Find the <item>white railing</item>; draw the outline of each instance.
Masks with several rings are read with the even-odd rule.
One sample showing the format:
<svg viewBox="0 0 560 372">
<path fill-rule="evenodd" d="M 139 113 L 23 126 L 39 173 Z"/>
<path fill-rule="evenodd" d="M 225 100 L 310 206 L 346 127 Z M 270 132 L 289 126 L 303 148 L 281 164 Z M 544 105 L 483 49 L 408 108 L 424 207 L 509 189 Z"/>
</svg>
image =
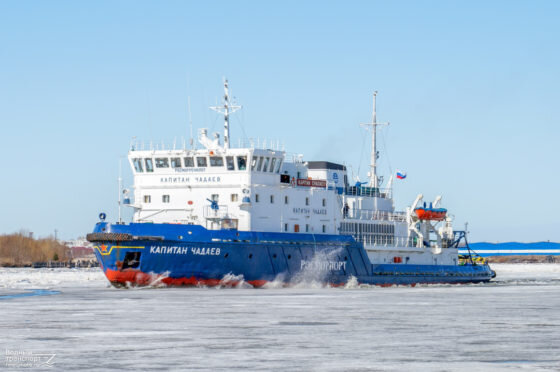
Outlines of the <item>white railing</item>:
<svg viewBox="0 0 560 372">
<path fill-rule="evenodd" d="M 212 209 L 212 206 L 208 205 L 209 206 L 204 206 L 203 212 L 203 216 L 205 219 L 218 220 L 233 218 L 228 212 L 228 207 L 225 205 L 221 205 L 220 204 L 219 209 Z"/>
<path fill-rule="evenodd" d="M 389 221 L 402 222 L 406 221 L 406 212 L 392 212 L 384 211 L 364 210 L 350 209 L 345 217 L 347 219 L 372 220 Z"/>
<path fill-rule="evenodd" d="M 180 139 L 176 139 L 171 142 L 159 141 L 143 141 L 135 139 L 135 138 L 131 141 L 130 146 L 131 151 L 159 151 L 164 150 L 171 151 L 178 150 L 176 151 L 194 150 L 190 144 L 190 139 L 186 139 L 182 137 Z M 237 143 L 237 148 L 245 148 L 270 150 L 279 151 L 285 151 L 284 143 L 276 140 L 261 139 L 248 138 L 250 139 L 240 139 L 236 142 L 235 141 L 231 142 L 232 148 Z M 204 147 L 199 143 L 197 138 L 193 138 L 194 143 L 193 144 L 196 149 L 203 149 Z"/>
</svg>

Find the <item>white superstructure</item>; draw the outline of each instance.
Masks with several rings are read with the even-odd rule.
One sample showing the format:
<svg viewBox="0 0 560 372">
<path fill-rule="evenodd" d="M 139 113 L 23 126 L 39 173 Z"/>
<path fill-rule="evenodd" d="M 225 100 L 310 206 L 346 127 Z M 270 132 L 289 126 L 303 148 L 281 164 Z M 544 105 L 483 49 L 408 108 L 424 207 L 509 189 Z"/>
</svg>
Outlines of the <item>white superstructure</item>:
<svg viewBox="0 0 560 372">
<path fill-rule="evenodd" d="M 200 130 L 198 139 L 203 148 L 163 149 L 144 149 L 136 145 L 130 151 L 128 157 L 134 176 L 133 201 L 125 197 L 125 203 L 134 208 L 133 222 L 142 223 L 169 223 L 201 225 L 208 229 L 234 229 L 245 231 L 351 235 L 364 244 L 372 263 L 385 263 L 400 259 L 404 263 L 427 264 L 454 264 L 457 260 L 457 249 L 447 247 L 453 236 L 451 221 L 447 219 L 441 222 L 419 221 L 412 210 L 423 198 L 418 197 L 413 206 L 405 212 L 395 212 L 391 188 L 380 188 L 381 181 L 377 174 L 376 161 L 378 156 L 375 139 L 377 126 L 375 104 L 376 92 L 374 93 L 372 122 L 367 124 L 372 130 L 372 153 L 368 187 L 350 183 L 345 165 L 322 161 L 304 161 L 301 156 L 290 157 L 281 149 L 254 146 L 233 148 L 229 133 L 229 115 L 240 107 L 231 104 L 226 80 L 223 105 L 212 108 L 224 114 L 224 140 L 222 144 L 218 134 L 210 138 L 206 129 Z"/>
</svg>

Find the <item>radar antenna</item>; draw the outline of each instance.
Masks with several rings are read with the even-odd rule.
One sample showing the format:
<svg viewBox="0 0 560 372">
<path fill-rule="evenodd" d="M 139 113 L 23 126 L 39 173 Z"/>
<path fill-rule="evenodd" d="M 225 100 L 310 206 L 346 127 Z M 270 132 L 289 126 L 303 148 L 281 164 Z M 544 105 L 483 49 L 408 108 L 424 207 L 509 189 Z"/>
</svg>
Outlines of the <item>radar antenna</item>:
<svg viewBox="0 0 560 372">
<path fill-rule="evenodd" d="M 209 108 L 213 110 L 224 115 L 224 149 L 228 149 L 230 146 L 229 123 L 229 115 L 242 108 L 243 107 L 230 103 L 228 84 L 228 80 L 224 78 L 224 95 L 223 104 L 220 106 L 213 106 Z"/>
</svg>

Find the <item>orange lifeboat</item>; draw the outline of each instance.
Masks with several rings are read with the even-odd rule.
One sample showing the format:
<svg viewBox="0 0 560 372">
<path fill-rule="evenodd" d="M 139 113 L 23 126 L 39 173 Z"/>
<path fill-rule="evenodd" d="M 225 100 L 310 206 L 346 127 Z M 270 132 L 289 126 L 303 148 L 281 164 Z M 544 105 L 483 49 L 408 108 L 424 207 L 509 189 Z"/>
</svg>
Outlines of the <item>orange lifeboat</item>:
<svg viewBox="0 0 560 372">
<path fill-rule="evenodd" d="M 442 221 L 444 220 L 446 216 L 447 210 L 443 208 L 430 208 L 423 207 L 414 209 L 414 210 L 419 220 L 429 220 Z"/>
</svg>

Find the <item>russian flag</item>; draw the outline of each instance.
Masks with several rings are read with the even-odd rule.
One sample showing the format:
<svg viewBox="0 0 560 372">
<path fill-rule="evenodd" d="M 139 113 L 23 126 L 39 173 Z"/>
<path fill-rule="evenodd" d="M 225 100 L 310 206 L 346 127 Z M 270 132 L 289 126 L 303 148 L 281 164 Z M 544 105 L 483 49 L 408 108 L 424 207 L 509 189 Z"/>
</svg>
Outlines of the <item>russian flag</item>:
<svg viewBox="0 0 560 372">
<path fill-rule="evenodd" d="M 405 179 L 407 175 L 405 174 L 407 173 L 398 170 L 397 171 L 396 175 L 398 179 Z"/>
</svg>

